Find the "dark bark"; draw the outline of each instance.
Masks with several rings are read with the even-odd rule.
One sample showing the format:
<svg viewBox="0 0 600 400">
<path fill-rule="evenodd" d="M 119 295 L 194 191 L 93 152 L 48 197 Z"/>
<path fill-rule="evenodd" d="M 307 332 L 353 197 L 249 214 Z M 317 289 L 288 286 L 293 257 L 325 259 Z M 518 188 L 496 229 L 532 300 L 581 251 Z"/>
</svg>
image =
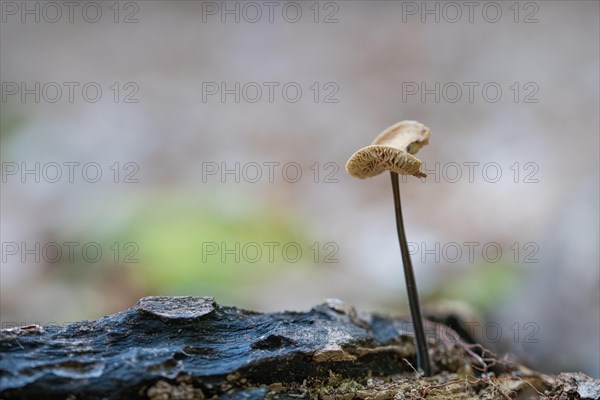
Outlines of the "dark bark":
<svg viewBox="0 0 600 400">
<path fill-rule="evenodd" d="M 307 395 L 306 390 L 298 392 L 298 387 L 317 380 L 333 376 L 365 383 L 368 377 L 404 374 L 409 378 L 415 376 L 413 369 L 415 354 L 412 335 L 404 329 L 411 327 L 407 321 L 371 314 L 357 315 L 353 308 L 340 302 L 331 301 L 306 312 L 259 313 L 217 305 L 211 297 L 148 297 L 142 299 L 131 309 L 93 321 L 78 322 L 63 328 L 31 326 L 4 330 L 0 339 L 0 371 L 1 397 L 7 399 L 125 399 L 143 398 L 164 399 L 204 398 L 217 395 L 226 398 L 263 398 L 273 393 Z M 435 372 L 461 372 L 473 362 L 463 346 L 438 335 L 431 335 L 430 344 Z M 504 370 L 514 372 L 518 370 L 515 366 L 505 365 Z"/>
</svg>

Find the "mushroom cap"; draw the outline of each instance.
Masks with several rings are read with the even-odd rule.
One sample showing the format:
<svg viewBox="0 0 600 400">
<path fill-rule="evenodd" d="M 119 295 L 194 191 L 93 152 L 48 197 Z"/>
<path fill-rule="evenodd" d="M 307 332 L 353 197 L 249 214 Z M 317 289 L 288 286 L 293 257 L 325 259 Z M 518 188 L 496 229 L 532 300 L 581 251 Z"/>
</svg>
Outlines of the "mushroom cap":
<svg viewBox="0 0 600 400">
<path fill-rule="evenodd" d="M 387 170 L 404 175 L 411 175 L 422 178 L 428 176 L 420 171 L 421 161 L 413 156 L 420 148 L 428 143 L 431 132 L 426 126 L 416 121 L 401 121 L 387 128 L 375 138 L 372 144 L 355 152 L 346 164 L 346 170 L 353 176 L 361 179 L 377 175 Z"/>
</svg>

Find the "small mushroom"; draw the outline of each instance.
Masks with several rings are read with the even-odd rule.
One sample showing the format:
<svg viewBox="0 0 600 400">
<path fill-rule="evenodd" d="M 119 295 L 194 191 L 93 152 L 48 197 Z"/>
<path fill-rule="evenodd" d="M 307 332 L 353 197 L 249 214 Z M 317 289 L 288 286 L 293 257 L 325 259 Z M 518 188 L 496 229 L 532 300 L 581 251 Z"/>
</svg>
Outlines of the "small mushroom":
<svg viewBox="0 0 600 400">
<path fill-rule="evenodd" d="M 347 171 L 353 176 L 361 179 L 377 175 L 386 170 L 404 175 L 413 175 L 417 177 L 426 177 L 427 175 L 420 171 L 421 161 L 413 156 L 421 147 L 427 144 L 430 136 L 430 130 L 424 125 L 415 121 L 402 121 L 389 127 L 376 137 L 372 144 L 357 151 L 348 161 L 346 167 Z"/>
<path fill-rule="evenodd" d="M 389 127 L 376 137 L 372 144 L 357 151 L 349 160 L 346 165 L 346 169 L 351 175 L 362 179 L 380 174 L 386 170 L 390 171 L 394 199 L 396 223 L 403 264 L 410 310 L 415 333 L 417 356 L 417 366 L 423 370 L 425 376 L 431 376 L 432 373 L 427 344 L 419 302 L 418 294 L 402 218 L 398 174 L 423 177 L 427 175 L 420 171 L 421 161 L 413 156 L 421 147 L 427 144 L 430 136 L 430 130 L 424 125 L 416 121 L 402 121 Z"/>
</svg>

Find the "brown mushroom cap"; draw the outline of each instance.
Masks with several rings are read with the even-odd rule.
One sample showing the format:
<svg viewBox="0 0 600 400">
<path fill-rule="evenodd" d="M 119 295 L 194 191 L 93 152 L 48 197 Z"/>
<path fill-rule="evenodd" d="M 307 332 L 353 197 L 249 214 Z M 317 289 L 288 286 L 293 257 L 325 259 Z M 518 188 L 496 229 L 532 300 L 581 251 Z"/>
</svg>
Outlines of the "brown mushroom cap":
<svg viewBox="0 0 600 400">
<path fill-rule="evenodd" d="M 387 170 L 404 175 L 412 175 L 418 177 L 426 177 L 427 175 L 420 171 L 421 161 L 413 156 L 420 148 L 428 143 L 431 132 L 426 126 L 416 121 L 401 121 L 389 127 L 376 137 L 370 146 L 364 147 L 353 154 L 346 164 L 346 170 L 353 176 L 361 179 L 377 175 Z"/>
</svg>

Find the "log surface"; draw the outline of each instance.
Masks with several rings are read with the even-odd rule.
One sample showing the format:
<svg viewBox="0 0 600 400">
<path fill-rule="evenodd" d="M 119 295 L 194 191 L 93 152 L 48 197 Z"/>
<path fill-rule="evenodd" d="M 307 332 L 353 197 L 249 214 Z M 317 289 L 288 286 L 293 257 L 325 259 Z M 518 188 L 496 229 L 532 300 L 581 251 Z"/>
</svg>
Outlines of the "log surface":
<svg viewBox="0 0 600 400">
<path fill-rule="evenodd" d="M 42 327 L 35 325 L 3 330 L 0 339 L 0 396 L 5 399 L 131 399 L 140 398 L 163 399 L 199 399 L 215 397 L 234 399 L 263 399 L 278 391 L 278 398 L 315 397 L 313 393 L 288 389 L 325 376 L 366 382 L 371 377 L 399 375 L 416 377 L 413 368 L 415 353 L 412 335 L 407 331 L 408 321 L 371 314 L 357 314 L 353 308 L 337 300 L 331 300 L 306 312 L 260 313 L 217 305 L 211 297 L 145 297 L 131 309 L 93 321 L 83 321 L 64 327 Z M 437 373 L 469 373 L 464 354 L 452 353 L 452 346 L 432 338 L 429 346 Z M 360 395 L 361 384 L 338 383 L 339 388 L 345 384 L 352 393 L 339 397 L 352 398 Z"/>
<path fill-rule="evenodd" d="M 400 358 L 414 359 L 413 339 L 402 332 L 400 321 L 371 316 L 369 321 L 360 320 L 352 308 L 340 303 L 332 302 L 318 306 L 307 312 L 258 313 L 217 305 L 211 297 L 149 297 L 141 299 L 132 309 L 93 321 L 78 322 L 63 328 L 31 326 L 4 330 L 0 343 L 2 352 L 0 366 L 2 395 L 7 398 L 26 395 L 32 398 L 65 398 L 71 394 L 94 398 L 134 398 L 140 396 L 139 390 L 160 380 L 173 381 L 180 376 L 189 376 L 202 383 L 204 391 L 217 393 L 221 385 L 236 386 L 233 377 L 240 376 L 254 383 L 298 381 L 325 373 L 331 368 L 348 376 L 358 376 L 370 371 L 376 375 L 407 370 L 408 364 L 399 362 Z"/>
</svg>

